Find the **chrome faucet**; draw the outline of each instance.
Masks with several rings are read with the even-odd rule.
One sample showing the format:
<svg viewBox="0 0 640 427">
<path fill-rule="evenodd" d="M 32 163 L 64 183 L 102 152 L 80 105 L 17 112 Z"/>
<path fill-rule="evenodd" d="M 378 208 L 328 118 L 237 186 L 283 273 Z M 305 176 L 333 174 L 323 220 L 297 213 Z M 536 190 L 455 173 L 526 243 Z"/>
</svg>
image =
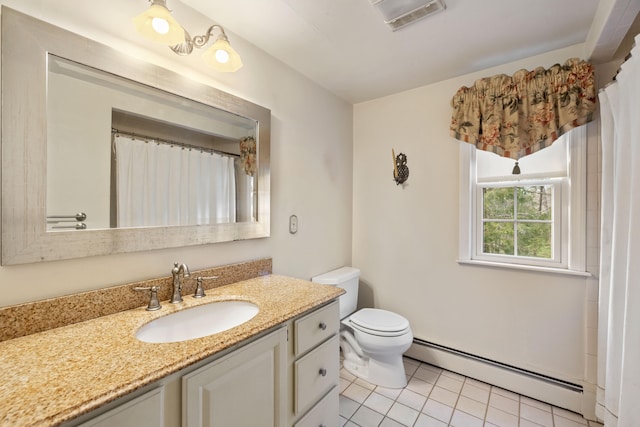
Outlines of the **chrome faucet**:
<svg viewBox="0 0 640 427">
<path fill-rule="evenodd" d="M 180 277 L 180 273 L 182 273 L 183 277 L 189 277 L 190 273 L 187 265 L 183 263 L 179 265 L 176 261 L 172 269 L 173 287 L 173 293 L 170 302 L 173 303 L 178 303 L 184 301 L 181 294 L 182 288 L 182 282 Z"/>
</svg>

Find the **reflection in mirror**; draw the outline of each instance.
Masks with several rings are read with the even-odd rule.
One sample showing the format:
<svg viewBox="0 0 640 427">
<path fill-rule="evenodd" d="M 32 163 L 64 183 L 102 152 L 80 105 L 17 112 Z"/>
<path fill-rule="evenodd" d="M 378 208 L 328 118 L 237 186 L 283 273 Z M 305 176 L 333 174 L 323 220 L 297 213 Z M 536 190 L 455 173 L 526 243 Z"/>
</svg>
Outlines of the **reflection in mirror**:
<svg viewBox="0 0 640 427">
<path fill-rule="evenodd" d="M 1 15 L 1 141 L 1 265 L 10 265 L 269 237 L 270 233 L 270 110 L 261 106 L 146 62 L 3 6 Z M 127 163 L 118 159 L 120 139 L 140 147 L 174 148 L 179 152 L 203 153 L 192 169 L 180 170 L 175 159 L 158 168 L 161 162 L 134 158 L 128 175 L 117 170 Z M 157 189 L 124 197 L 126 186 L 146 186 L 130 178 L 150 168 L 156 171 L 143 173 Z M 204 169 L 214 170 L 201 159 L 227 159 L 225 186 L 210 172 L 206 177 L 200 172 Z M 47 216 L 68 216 L 71 223 L 48 224 Z M 165 218 L 146 219 L 169 208 L 180 209 Z M 166 196 L 158 211 L 147 195 Z M 187 188 L 179 188 L 176 183 L 188 175 Z M 226 196 L 213 195 L 212 188 L 220 188 Z M 83 231 L 75 231 L 75 225 L 86 225 Z M 53 229 L 54 225 L 74 228 Z"/>
<path fill-rule="evenodd" d="M 257 188 L 254 168 L 244 166 L 255 160 L 241 155 L 241 142 L 255 141 L 257 125 L 256 121 L 48 54 L 47 114 L 49 119 L 47 153 L 47 229 L 51 231 L 106 228 L 217 224 L 257 220 Z M 75 214 L 80 212 L 86 215 L 80 222 Z"/>
</svg>

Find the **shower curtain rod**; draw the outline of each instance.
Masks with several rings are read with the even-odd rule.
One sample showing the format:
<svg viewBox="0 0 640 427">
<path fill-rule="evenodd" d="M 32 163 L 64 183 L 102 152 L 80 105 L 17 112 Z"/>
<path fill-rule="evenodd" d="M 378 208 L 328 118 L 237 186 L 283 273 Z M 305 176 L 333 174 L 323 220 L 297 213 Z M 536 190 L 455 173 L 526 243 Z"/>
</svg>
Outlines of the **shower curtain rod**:
<svg viewBox="0 0 640 427">
<path fill-rule="evenodd" d="M 200 152 L 213 153 L 226 156 L 235 158 L 239 158 L 239 155 L 209 148 L 188 144 L 170 140 L 161 138 L 153 137 L 141 134 L 125 131 L 120 130 L 112 127 L 112 134 L 119 134 L 124 135 L 147 142 L 153 142 L 166 144 L 168 145 L 191 149 L 199 150 Z"/>
<path fill-rule="evenodd" d="M 623 61 L 622 63 L 616 72 L 612 80 L 613 81 L 608 84 L 615 82 L 617 77 L 621 70 L 622 65 L 629 60 L 632 56 L 631 51 L 635 48 L 636 44 L 635 41 L 632 45 L 630 52 L 625 56 Z"/>
</svg>

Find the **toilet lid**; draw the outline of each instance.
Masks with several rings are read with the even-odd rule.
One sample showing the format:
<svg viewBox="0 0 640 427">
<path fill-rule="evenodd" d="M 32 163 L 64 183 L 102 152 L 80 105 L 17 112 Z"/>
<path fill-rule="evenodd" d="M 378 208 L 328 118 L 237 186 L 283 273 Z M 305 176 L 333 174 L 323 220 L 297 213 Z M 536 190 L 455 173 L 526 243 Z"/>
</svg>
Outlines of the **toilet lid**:
<svg viewBox="0 0 640 427">
<path fill-rule="evenodd" d="M 400 315 L 386 310 L 365 308 L 358 311 L 351 316 L 350 315 L 350 320 L 354 327 L 365 329 L 375 332 L 392 333 L 400 333 L 409 328 L 409 323 L 407 319 Z"/>
</svg>

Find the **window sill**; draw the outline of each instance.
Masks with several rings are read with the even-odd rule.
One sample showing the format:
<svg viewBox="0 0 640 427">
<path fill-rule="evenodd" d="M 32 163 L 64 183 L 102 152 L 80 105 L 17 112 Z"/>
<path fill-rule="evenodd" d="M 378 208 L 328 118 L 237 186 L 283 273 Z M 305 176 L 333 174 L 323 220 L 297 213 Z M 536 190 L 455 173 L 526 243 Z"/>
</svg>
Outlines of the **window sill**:
<svg viewBox="0 0 640 427">
<path fill-rule="evenodd" d="M 506 268 L 529 271 L 566 275 L 585 277 L 592 277 L 591 272 L 572 270 L 561 268 L 545 267 L 526 265 L 495 262 L 475 260 L 457 260 L 458 264 L 464 264 L 481 266 L 502 268 Z"/>
</svg>

